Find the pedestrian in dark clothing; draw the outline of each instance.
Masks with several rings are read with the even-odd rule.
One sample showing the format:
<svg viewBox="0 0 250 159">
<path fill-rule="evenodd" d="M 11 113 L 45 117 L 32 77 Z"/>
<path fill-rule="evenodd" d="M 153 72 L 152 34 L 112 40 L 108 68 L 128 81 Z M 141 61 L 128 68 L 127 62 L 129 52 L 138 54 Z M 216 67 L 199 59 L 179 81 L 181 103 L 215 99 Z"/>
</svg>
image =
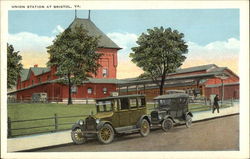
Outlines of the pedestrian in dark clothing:
<svg viewBox="0 0 250 159">
<path fill-rule="evenodd" d="M 214 99 L 213 108 L 212 114 L 213 112 L 214 114 L 214 112 L 216 108 L 218 113 L 219 113 L 219 103 L 218 105 L 219 98 L 218 94 L 217 94 Z"/>
</svg>

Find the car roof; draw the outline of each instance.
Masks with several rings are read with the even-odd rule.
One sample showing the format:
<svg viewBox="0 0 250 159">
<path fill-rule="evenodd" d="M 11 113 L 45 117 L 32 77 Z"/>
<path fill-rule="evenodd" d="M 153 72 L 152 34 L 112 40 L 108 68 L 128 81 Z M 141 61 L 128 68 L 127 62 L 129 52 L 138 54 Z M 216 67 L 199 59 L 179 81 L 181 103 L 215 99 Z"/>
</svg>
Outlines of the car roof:
<svg viewBox="0 0 250 159">
<path fill-rule="evenodd" d="M 167 94 L 158 96 L 153 99 L 156 100 L 165 99 L 176 98 L 188 98 L 189 97 L 188 94 L 184 93 L 176 93 L 174 94 Z"/>
<path fill-rule="evenodd" d="M 143 94 L 134 94 L 132 95 L 128 95 L 114 96 L 102 98 L 96 99 L 96 101 L 104 100 L 115 99 L 126 98 L 139 97 L 145 97 L 145 95 Z"/>
</svg>

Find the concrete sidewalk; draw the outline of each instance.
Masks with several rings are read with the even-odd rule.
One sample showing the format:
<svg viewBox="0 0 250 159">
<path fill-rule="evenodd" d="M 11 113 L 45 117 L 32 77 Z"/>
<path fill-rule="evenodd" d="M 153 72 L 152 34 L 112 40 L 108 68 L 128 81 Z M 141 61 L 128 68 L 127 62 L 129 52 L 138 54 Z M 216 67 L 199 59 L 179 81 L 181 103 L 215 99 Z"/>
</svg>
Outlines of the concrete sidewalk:
<svg viewBox="0 0 250 159">
<path fill-rule="evenodd" d="M 54 133 L 51 133 L 36 135 L 21 137 L 14 138 L 10 139 L 7 140 L 7 151 L 10 152 L 27 150 L 32 149 L 45 147 L 58 145 L 71 143 L 72 142 L 70 133 L 71 131 L 69 130 L 67 131 L 58 132 Z M 193 121 L 205 120 L 208 119 L 215 118 L 228 115 L 239 113 L 239 104 L 235 102 L 234 106 L 220 109 L 220 114 L 215 111 L 214 115 L 211 111 L 205 111 L 197 112 L 193 113 L 194 117 L 193 116 Z"/>
</svg>

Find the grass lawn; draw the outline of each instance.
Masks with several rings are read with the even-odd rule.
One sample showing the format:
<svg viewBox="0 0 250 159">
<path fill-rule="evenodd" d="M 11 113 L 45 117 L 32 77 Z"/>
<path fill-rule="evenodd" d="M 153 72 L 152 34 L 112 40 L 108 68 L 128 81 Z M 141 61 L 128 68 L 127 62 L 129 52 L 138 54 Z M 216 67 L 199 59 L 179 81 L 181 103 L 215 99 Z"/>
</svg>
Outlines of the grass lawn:
<svg viewBox="0 0 250 159">
<path fill-rule="evenodd" d="M 8 104 L 8 115 L 11 119 L 11 121 L 20 120 L 25 120 L 43 118 L 47 118 L 54 117 L 55 112 L 56 113 L 58 117 L 65 116 L 81 116 L 83 117 L 63 118 L 59 118 L 58 121 L 59 124 L 66 123 L 73 123 L 78 120 L 82 118 L 85 118 L 85 116 L 91 114 L 91 112 L 96 113 L 96 110 L 94 105 L 88 105 L 76 104 L 68 106 L 69 105 L 63 104 L 37 104 L 31 103 L 33 104 Z M 30 129 L 14 130 L 12 131 L 12 135 L 35 133 L 46 131 L 53 131 L 55 130 L 55 126 L 52 126 L 55 124 L 55 120 L 53 119 L 49 119 L 45 120 L 30 121 L 22 122 L 13 122 L 11 126 L 12 129 L 21 128 L 33 127 L 38 126 L 42 126 L 53 125 L 49 127 L 47 127 Z M 69 124 L 65 125 L 59 125 L 58 130 L 70 129 L 72 125 L 73 124 Z"/>
<path fill-rule="evenodd" d="M 21 103 L 23 104 L 8 104 L 8 117 L 10 117 L 12 121 L 21 120 L 25 120 L 43 118 L 51 118 L 53 119 L 19 122 L 13 122 L 11 125 L 11 129 L 22 128 L 41 126 L 45 126 L 41 128 L 15 130 L 11 131 L 13 136 L 19 135 L 23 135 L 32 133 L 36 133 L 48 131 L 55 131 L 55 126 L 54 114 L 56 113 L 58 117 L 58 124 L 68 123 L 69 124 L 59 125 L 58 130 L 70 129 L 74 122 L 80 119 L 84 119 L 86 116 L 91 114 L 91 112 L 96 113 L 95 105 L 91 104 L 85 105 L 87 104 L 75 104 L 69 106 L 65 104 L 54 104 L 50 103 L 46 104 L 37 103 L 27 104 Z M 189 104 L 189 109 L 191 112 L 200 111 L 210 110 L 211 108 L 205 105 Z M 154 104 L 147 104 L 147 113 L 149 114 L 154 108 Z M 63 116 L 79 116 L 81 117 L 59 118 Z M 50 124 L 52 126 L 45 127 Z"/>
</svg>

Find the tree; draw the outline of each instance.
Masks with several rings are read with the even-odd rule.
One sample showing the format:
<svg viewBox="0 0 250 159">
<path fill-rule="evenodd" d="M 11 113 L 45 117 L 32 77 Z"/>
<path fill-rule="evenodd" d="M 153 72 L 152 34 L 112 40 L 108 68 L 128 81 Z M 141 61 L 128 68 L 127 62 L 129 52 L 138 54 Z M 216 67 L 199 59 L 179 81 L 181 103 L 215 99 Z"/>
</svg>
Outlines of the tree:
<svg viewBox="0 0 250 159">
<path fill-rule="evenodd" d="M 63 33 L 59 34 L 53 42 L 53 44 L 47 47 L 47 52 L 51 55 L 47 64 L 49 66 L 55 66 L 57 69 L 56 75 L 60 77 L 60 82 L 64 83 L 64 84 L 68 85 L 68 94 L 69 92 L 68 101 L 68 105 L 72 104 L 71 91 L 72 86 L 82 84 L 82 81 L 87 79 L 93 75 L 91 74 L 96 74 L 97 70 L 100 65 L 97 62 L 102 54 L 96 53 L 98 45 L 98 38 L 100 37 L 95 37 L 89 36 L 87 31 L 81 27 L 77 27 L 70 29 L 71 28 L 66 29 Z"/>
<path fill-rule="evenodd" d="M 186 58 L 183 54 L 188 53 L 188 47 L 183 39 L 184 38 L 184 34 L 170 28 L 165 29 L 162 27 L 159 28 L 155 27 L 155 28 L 147 30 L 147 33 L 142 33 L 136 42 L 138 46 L 132 48 L 133 53 L 130 53 L 130 58 L 131 56 L 133 62 L 145 72 L 140 77 L 150 77 L 159 87 L 161 96 L 163 93 L 163 89 L 166 78 L 168 74 L 176 71 L 176 69 L 180 67 Z"/>
<path fill-rule="evenodd" d="M 18 76 L 20 75 L 22 68 L 23 70 L 23 65 L 21 63 L 22 58 L 21 55 L 17 54 L 20 52 L 18 51 L 14 51 L 14 47 L 11 45 L 7 44 L 7 88 L 9 89 L 13 87 L 16 84 Z"/>
</svg>

